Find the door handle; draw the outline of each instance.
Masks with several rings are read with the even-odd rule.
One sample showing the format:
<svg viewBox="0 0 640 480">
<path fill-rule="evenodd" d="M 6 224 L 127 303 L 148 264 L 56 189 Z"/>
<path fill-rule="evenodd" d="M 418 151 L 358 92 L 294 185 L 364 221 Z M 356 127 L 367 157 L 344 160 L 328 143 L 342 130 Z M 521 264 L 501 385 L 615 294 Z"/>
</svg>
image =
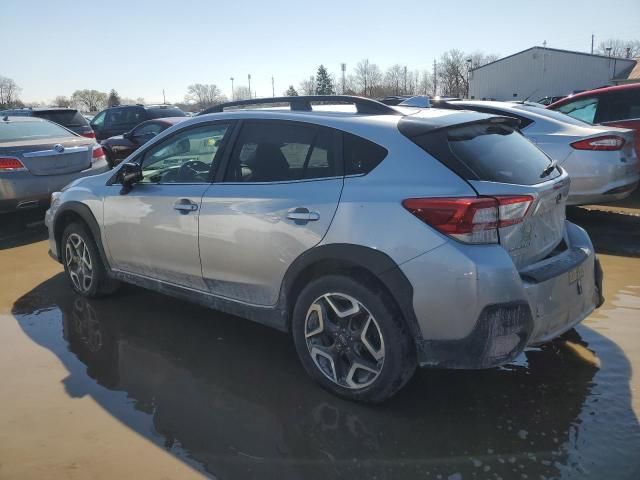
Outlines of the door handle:
<svg viewBox="0 0 640 480">
<path fill-rule="evenodd" d="M 198 209 L 198 205 L 190 200 L 188 199 L 179 199 L 174 205 L 174 209 L 178 211 L 182 214 L 187 214 Z"/>
<path fill-rule="evenodd" d="M 310 221 L 316 221 L 320 219 L 320 214 L 314 211 L 310 211 L 304 207 L 298 207 L 289 210 L 286 216 L 288 219 L 293 220 L 298 224 L 304 224 Z"/>
</svg>

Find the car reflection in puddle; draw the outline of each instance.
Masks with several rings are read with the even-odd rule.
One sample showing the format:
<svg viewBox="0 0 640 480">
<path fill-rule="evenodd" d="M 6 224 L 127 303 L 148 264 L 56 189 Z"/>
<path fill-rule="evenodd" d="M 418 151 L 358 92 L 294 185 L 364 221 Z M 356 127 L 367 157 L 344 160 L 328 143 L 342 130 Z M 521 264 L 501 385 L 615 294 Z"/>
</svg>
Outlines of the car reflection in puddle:
<svg viewBox="0 0 640 480">
<path fill-rule="evenodd" d="M 12 309 L 16 320 L 33 340 L 55 352 L 69 372 L 64 385 L 70 397 L 91 396 L 118 420 L 195 467 L 221 478 L 470 478 L 513 478 L 525 474 L 530 478 L 556 478 L 568 473 L 595 474 L 599 471 L 613 479 L 632 475 L 626 450 L 630 436 L 638 435 L 637 421 L 630 406 L 629 363 L 616 345 L 585 326 L 550 345 L 528 351 L 513 364 L 503 368 L 480 371 L 420 371 L 406 389 L 386 404 L 372 407 L 343 401 L 319 389 L 303 372 L 288 336 L 259 325 L 129 286 L 113 298 L 89 301 L 73 294 L 62 275 L 57 275 L 18 300 Z M 607 425 L 597 421 L 603 411 L 617 411 Z M 592 349 L 608 362 L 602 370 Z"/>
</svg>

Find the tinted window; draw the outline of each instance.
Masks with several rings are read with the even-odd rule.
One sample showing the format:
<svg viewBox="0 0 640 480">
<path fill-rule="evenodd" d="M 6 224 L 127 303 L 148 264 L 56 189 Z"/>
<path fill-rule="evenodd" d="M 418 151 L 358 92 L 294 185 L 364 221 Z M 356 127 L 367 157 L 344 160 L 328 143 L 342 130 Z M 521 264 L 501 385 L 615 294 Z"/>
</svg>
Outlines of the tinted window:
<svg viewBox="0 0 640 480">
<path fill-rule="evenodd" d="M 589 97 L 591 98 L 580 99 L 560 106 L 555 110 L 588 123 L 594 123 L 594 120 L 598 104 L 598 97 Z"/>
<path fill-rule="evenodd" d="M 150 123 L 136 128 L 133 133 L 134 136 L 154 136 L 163 131 L 165 128 L 163 125 L 155 123 Z"/>
<path fill-rule="evenodd" d="M 558 170 L 543 178 L 540 173 L 550 164 L 550 159 L 540 150 L 509 125 L 479 123 L 454 128 L 447 130 L 447 138 L 452 153 L 474 173 L 479 180 L 516 184 L 529 185 L 540 183 L 556 177 L 560 174 Z"/>
<path fill-rule="evenodd" d="M 87 126 L 88 124 L 87 120 L 76 110 L 65 110 L 63 111 L 38 111 L 33 113 L 34 116 L 48 120 L 66 127 L 70 127 Z"/>
<path fill-rule="evenodd" d="M 366 174 L 372 170 L 385 158 L 388 153 L 386 149 L 370 141 L 348 133 L 344 133 L 343 138 L 343 155 L 346 175 L 359 174 Z"/>
<path fill-rule="evenodd" d="M 106 112 L 104 111 L 96 115 L 92 120 L 92 125 L 99 128 L 102 127 L 105 121 Z"/>
<path fill-rule="evenodd" d="M 602 117 L 598 120 L 603 122 L 610 121 L 633 119 L 637 119 L 640 118 L 640 90 L 628 90 L 611 93 L 606 99 L 605 102 L 606 103 Z"/>
<path fill-rule="evenodd" d="M 136 107 L 132 108 L 116 108 L 107 111 L 106 122 L 108 126 L 116 128 L 120 127 L 133 126 L 138 124 L 147 119 L 144 109 Z"/>
<path fill-rule="evenodd" d="M 266 122 L 264 123 L 249 123 L 244 125 L 233 150 L 225 177 L 226 182 L 276 182 L 336 176 L 335 161 L 332 146 L 332 132 L 326 128 L 283 122 Z"/>
<path fill-rule="evenodd" d="M 208 182 L 211 168 L 220 144 L 228 128 L 227 124 L 216 124 L 187 129 L 172 136 L 146 152 L 142 161 L 143 183 L 201 183 Z"/>
<path fill-rule="evenodd" d="M 154 118 L 175 117 L 183 117 L 187 115 L 183 111 L 176 107 L 164 107 L 162 108 L 147 108 L 149 118 Z"/>
<path fill-rule="evenodd" d="M 28 140 L 38 138 L 68 137 L 76 135 L 56 124 L 45 121 L 18 121 L 14 122 L 10 121 L 7 122 L 0 120 L 0 142 L 6 142 L 18 140 Z"/>
</svg>

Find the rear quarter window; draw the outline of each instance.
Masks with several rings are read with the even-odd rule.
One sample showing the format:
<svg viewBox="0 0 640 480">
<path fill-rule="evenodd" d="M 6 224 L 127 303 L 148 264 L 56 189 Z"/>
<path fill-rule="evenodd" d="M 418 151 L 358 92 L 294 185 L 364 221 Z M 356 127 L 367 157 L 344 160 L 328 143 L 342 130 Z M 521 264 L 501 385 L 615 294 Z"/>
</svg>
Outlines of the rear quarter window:
<svg viewBox="0 0 640 480">
<path fill-rule="evenodd" d="M 368 173 L 384 160 L 388 153 L 385 148 L 375 143 L 355 135 L 344 132 L 343 137 L 343 155 L 344 159 L 345 175 L 365 174 Z"/>
</svg>

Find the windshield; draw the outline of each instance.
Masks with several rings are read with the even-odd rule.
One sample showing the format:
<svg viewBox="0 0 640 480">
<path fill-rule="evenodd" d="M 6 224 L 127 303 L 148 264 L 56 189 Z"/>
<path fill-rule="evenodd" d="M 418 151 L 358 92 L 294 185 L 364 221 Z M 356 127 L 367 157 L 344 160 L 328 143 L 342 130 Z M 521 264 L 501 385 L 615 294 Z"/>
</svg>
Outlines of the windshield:
<svg viewBox="0 0 640 480">
<path fill-rule="evenodd" d="M 544 108 L 530 105 L 520 105 L 516 107 L 516 108 L 531 112 L 536 114 L 541 115 L 554 120 L 582 127 L 586 126 L 590 126 L 590 124 L 577 118 L 575 118 L 561 112 Z"/>
<path fill-rule="evenodd" d="M 27 140 L 39 138 L 49 138 L 69 136 L 76 136 L 73 133 L 53 123 L 46 121 L 0 121 L 0 142 L 9 142 L 19 140 Z"/>
</svg>

